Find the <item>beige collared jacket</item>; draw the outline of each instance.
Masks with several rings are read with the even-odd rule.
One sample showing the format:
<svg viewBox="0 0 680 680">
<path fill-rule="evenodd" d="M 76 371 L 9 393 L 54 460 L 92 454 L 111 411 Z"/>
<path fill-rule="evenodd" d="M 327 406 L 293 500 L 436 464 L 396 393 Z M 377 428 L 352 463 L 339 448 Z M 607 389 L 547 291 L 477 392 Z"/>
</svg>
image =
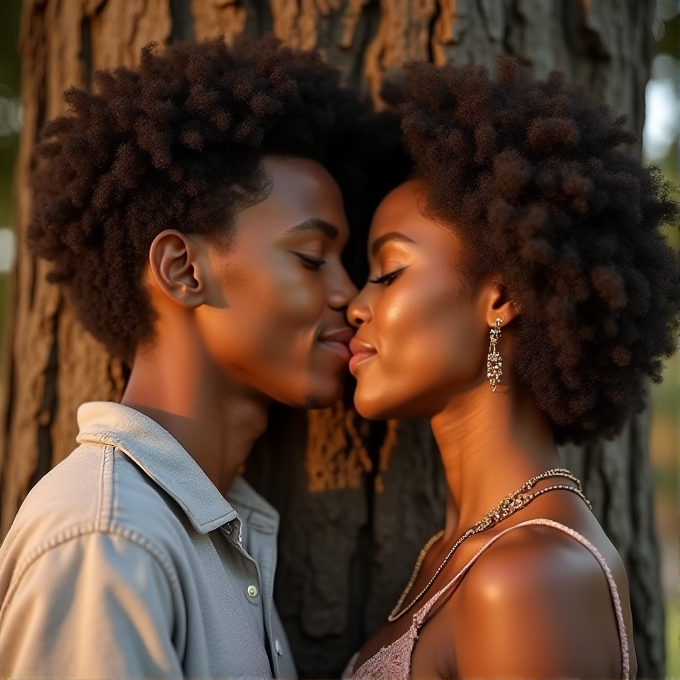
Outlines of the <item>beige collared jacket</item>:
<svg viewBox="0 0 680 680">
<path fill-rule="evenodd" d="M 239 476 L 225 498 L 181 445 L 155 421 L 124 405 L 95 401 L 79 407 L 79 447 L 36 485 L 24 502 L 0 550 L 0 677 L 250 678 L 295 677 L 295 666 L 272 598 L 277 550 L 278 514 Z"/>
</svg>

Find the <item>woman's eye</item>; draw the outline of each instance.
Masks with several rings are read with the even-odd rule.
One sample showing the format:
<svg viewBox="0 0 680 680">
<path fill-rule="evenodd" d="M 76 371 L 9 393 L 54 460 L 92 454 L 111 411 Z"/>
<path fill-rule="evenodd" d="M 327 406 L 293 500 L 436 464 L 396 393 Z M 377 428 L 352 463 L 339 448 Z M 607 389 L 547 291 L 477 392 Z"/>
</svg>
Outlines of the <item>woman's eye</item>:
<svg viewBox="0 0 680 680">
<path fill-rule="evenodd" d="M 382 275 L 378 277 L 373 279 L 369 279 L 369 282 L 376 284 L 385 284 L 389 286 L 392 283 L 402 274 L 406 267 L 402 267 Z"/>
<path fill-rule="evenodd" d="M 317 258 L 311 256 L 296 252 L 295 255 L 297 255 L 306 267 L 311 270 L 318 270 L 322 265 L 327 264 L 325 260 Z"/>
</svg>

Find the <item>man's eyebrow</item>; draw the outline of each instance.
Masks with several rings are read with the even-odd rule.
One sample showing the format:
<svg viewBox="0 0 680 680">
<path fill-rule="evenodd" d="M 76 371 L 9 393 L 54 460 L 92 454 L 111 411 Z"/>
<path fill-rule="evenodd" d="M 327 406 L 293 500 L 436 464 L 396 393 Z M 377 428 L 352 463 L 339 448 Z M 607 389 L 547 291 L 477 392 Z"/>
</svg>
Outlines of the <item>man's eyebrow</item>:
<svg viewBox="0 0 680 680">
<path fill-rule="evenodd" d="M 371 244 L 371 254 L 375 257 L 382 246 L 389 241 L 398 241 L 410 243 L 416 243 L 411 238 L 399 232 L 390 232 L 378 238 Z"/>
<path fill-rule="evenodd" d="M 339 229 L 330 223 L 320 218 L 311 218 L 287 230 L 286 235 L 300 235 L 318 231 L 321 232 L 333 240 L 337 239 L 339 235 Z"/>
</svg>

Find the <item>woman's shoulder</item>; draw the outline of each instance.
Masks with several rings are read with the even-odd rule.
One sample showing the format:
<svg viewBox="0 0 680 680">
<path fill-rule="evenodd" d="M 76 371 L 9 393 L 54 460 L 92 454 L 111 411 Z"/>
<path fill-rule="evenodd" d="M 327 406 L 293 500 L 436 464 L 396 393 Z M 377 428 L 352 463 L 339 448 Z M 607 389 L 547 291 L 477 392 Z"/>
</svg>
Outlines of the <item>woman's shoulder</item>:
<svg viewBox="0 0 680 680">
<path fill-rule="evenodd" d="M 601 530 L 595 535 L 591 532 L 575 529 L 559 521 L 546 518 L 534 518 L 494 532 L 480 547 L 478 555 L 465 578 L 468 587 L 490 581 L 501 587 L 504 583 L 512 584 L 513 590 L 527 579 L 526 586 L 553 585 L 577 587 L 593 580 L 607 584 L 603 564 L 618 575 L 622 568 L 622 563 L 618 554 Z"/>
<path fill-rule="evenodd" d="M 493 543 L 482 552 L 461 582 L 457 606 L 457 618 L 466 624 L 458 628 L 456 652 L 459 674 L 481 676 L 510 675 L 529 677 L 559 675 L 563 677 L 617 677 L 621 672 L 621 646 L 612 590 L 606 570 L 614 571 L 614 584 L 624 571 L 619 557 L 606 543 L 596 540 L 608 557 L 580 533 L 551 520 L 535 520 L 531 523 L 519 524 L 492 537 Z M 483 654 L 479 647 L 480 641 L 485 641 L 492 653 Z"/>
</svg>

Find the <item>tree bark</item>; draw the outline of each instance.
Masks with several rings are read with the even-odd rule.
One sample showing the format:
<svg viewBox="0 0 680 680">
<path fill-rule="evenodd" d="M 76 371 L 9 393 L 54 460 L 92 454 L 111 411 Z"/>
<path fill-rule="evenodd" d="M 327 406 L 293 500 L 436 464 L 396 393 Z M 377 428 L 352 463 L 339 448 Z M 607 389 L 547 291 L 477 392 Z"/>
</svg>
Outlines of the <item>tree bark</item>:
<svg viewBox="0 0 680 680">
<path fill-rule="evenodd" d="M 24 120 L 17 169 L 17 225 L 23 234 L 30 214 L 29 173 L 33 146 L 42 123 L 63 111 L 62 91 L 72 84 L 88 88 L 94 69 L 135 64 L 143 44 L 224 35 L 230 40 L 240 33 L 255 36 L 272 31 L 291 46 L 320 49 L 326 59 L 340 67 L 349 83 L 369 90 L 376 99 L 381 76 L 409 59 L 479 63 L 492 67 L 497 53 L 515 54 L 539 76 L 559 68 L 630 118 L 632 128 L 641 133 L 644 114 L 644 94 L 652 53 L 653 0 L 298 0 L 77 0 L 24 0 L 21 39 Z M 323 414 L 310 415 L 273 407 L 271 424 L 248 464 L 247 476 L 281 511 L 282 523 L 276 597 L 294 649 L 302 677 L 337 677 L 347 659 L 386 616 L 407 579 L 419 549 L 442 522 L 445 492 L 438 454 L 426 422 L 364 423 L 347 403 Z M 45 282 L 45 264 L 33 259 L 20 240 L 13 281 L 12 312 L 5 357 L 8 368 L 0 421 L 0 537 L 4 535 L 31 486 L 75 447 L 75 408 L 85 400 L 120 399 L 127 374 L 125 367 L 80 329 L 61 291 Z M 647 413 L 631 423 L 619 439 L 583 450 L 564 448 L 565 462 L 582 478 L 596 515 L 624 558 L 630 584 L 640 677 L 664 677 L 663 604 L 651 501 L 651 479 L 647 447 L 649 418 Z M 322 451 L 312 433 L 341 421 L 344 437 Z"/>
</svg>

